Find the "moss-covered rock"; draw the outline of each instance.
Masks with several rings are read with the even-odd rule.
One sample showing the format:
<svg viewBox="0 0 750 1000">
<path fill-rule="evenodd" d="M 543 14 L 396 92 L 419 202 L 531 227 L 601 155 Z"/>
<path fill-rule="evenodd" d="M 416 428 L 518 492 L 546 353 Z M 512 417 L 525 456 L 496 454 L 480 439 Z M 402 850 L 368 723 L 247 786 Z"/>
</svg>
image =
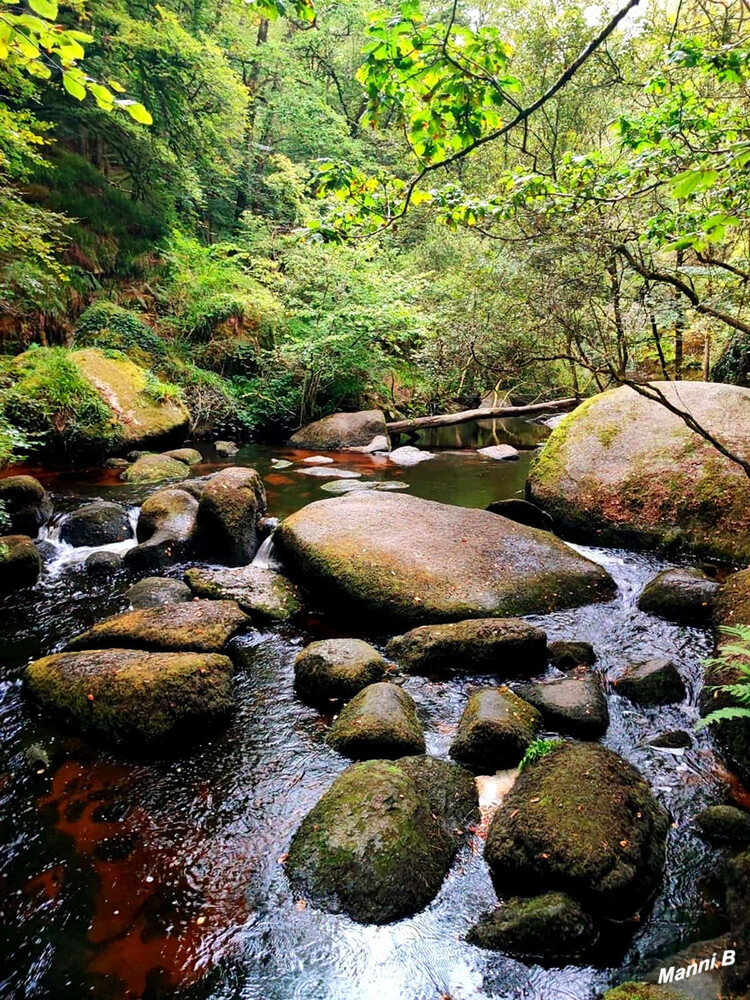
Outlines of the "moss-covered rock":
<svg viewBox="0 0 750 1000">
<path fill-rule="evenodd" d="M 730 933 L 727 946 L 736 950 L 736 964 L 726 969 L 723 978 L 728 994 L 732 996 L 747 989 L 750 984 L 750 851 L 744 851 L 731 860 L 725 873 L 726 905 L 730 928 Z"/>
<path fill-rule="evenodd" d="M 132 537 L 133 531 L 127 510 L 119 504 L 101 500 L 96 500 L 79 508 L 66 516 L 60 524 L 60 540 L 74 546 L 89 546 L 93 547 L 121 542 Z"/>
<path fill-rule="evenodd" d="M 255 621 L 288 621 L 301 611 L 301 600 L 298 588 L 279 572 L 258 566 L 248 565 L 221 569 L 193 568 L 186 572 L 185 581 L 196 596 L 213 599 L 233 599 Z"/>
<path fill-rule="evenodd" d="M 479 773 L 490 774 L 501 768 L 511 767 L 518 764 L 541 725 L 541 716 L 537 710 L 505 687 L 495 688 L 483 688 L 473 693 L 469 698 L 461 718 L 455 738 L 450 748 L 450 756 L 461 764 Z"/>
<path fill-rule="evenodd" d="M 685 684 L 675 664 L 670 660 L 662 658 L 628 666 L 622 676 L 613 682 L 614 691 L 635 703 L 648 707 L 678 703 L 684 700 L 687 694 Z"/>
<path fill-rule="evenodd" d="M 180 448 L 164 452 L 165 456 L 181 462 L 189 466 L 200 464 L 204 460 L 201 454 L 197 449 L 191 448 Z"/>
<path fill-rule="evenodd" d="M 114 552 L 105 550 L 92 552 L 86 559 L 84 564 L 86 571 L 90 576 L 101 577 L 105 577 L 110 576 L 120 571 L 123 567 L 123 561 L 121 556 Z"/>
<path fill-rule="evenodd" d="M 728 844 L 746 845 L 750 843 L 750 815 L 742 810 L 730 805 L 714 805 L 706 808 L 696 815 L 695 824 L 702 838 L 710 843 L 719 845 Z"/>
<path fill-rule="evenodd" d="M 638 600 L 638 606 L 641 610 L 681 624 L 700 626 L 711 620 L 714 602 L 720 588 L 719 582 L 709 577 L 700 569 L 692 567 L 674 569 L 662 571 L 645 586 Z"/>
<path fill-rule="evenodd" d="M 657 748 L 664 749 L 690 749 L 693 745 L 693 741 L 689 733 L 681 730 L 672 730 L 660 734 L 647 741 L 647 745 Z"/>
<path fill-rule="evenodd" d="M 32 538 L 36 537 L 40 527 L 48 521 L 53 511 L 52 502 L 47 492 L 38 480 L 29 475 L 14 475 L 0 479 L 0 508 L 7 518 L 6 526 L 12 534 L 27 535 Z"/>
<path fill-rule="evenodd" d="M 149 453 L 140 457 L 131 465 L 122 472 L 122 480 L 132 484 L 147 484 L 173 480 L 179 481 L 188 477 L 190 473 L 189 467 L 184 463 L 176 460 L 165 455 Z"/>
<path fill-rule="evenodd" d="M 250 620 L 233 601 L 194 600 L 190 602 L 125 612 L 105 620 L 74 639 L 68 645 L 67 650 L 130 648 L 165 651 L 217 652 L 223 650 L 229 641 L 250 627 Z"/>
<path fill-rule="evenodd" d="M 152 653 L 115 648 L 88 652 L 59 653 L 33 662 L 26 668 L 25 681 L 29 694 L 47 710 L 59 716 L 82 733 L 134 749 L 157 744 L 169 751 L 177 739 L 193 739 L 205 732 L 206 726 L 226 716 L 233 706 L 232 662 L 225 656 L 190 653 Z"/>
<path fill-rule="evenodd" d="M 491 821 L 484 854 L 499 893 L 529 893 L 560 890 L 577 897 L 589 912 L 617 919 L 629 917 L 649 899 L 659 883 L 663 867 L 669 818 L 638 771 L 617 754 L 594 743 L 563 743 L 523 771 Z"/>
<path fill-rule="evenodd" d="M 384 437 L 387 449 L 388 435 L 384 416 L 381 410 L 370 410 L 350 413 L 336 413 L 307 425 L 291 436 L 289 443 L 295 447 L 303 449 L 331 451 L 365 447 L 369 446 L 376 437 Z"/>
<path fill-rule="evenodd" d="M 559 670 L 566 672 L 571 670 L 578 666 L 591 666 L 595 663 L 597 658 L 593 646 L 588 642 L 564 640 L 558 640 L 549 644 L 548 650 L 550 663 Z"/>
<path fill-rule="evenodd" d="M 384 924 L 415 913 L 428 904 L 438 892 L 461 840 L 461 833 L 478 815 L 477 792 L 471 775 L 459 767 L 427 757 L 411 757 L 393 761 L 373 760 L 355 764 L 342 773 L 302 822 L 292 840 L 285 868 L 293 885 L 302 896 L 320 907 L 335 912 L 343 911 L 358 922 Z"/>
<path fill-rule="evenodd" d="M 287 566 L 309 584 L 322 601 L 367 615 L 411 625 L 546 612 L 612 597 L 615 587 L 607 572 L 550 535 L 483 511 L 453 506 L 403 495 L 372 491 L 311 503 L 282 522 L 274 535 Z"/>
<path fill-rule="evenodd" d="M 162 568 L 182 559 L 188 554 L 197 517 L 198 501 L 191 493 L 181 488 L 159 490 L 145 500 L 140 510 L 136 528 L 137 546 L 126 553 L 125 561 L 129 568 L 136 572 L 147 572 Z"/>
<path fill-rule="evenodd" d="M 386 654 L 411 673 L 426 674 L 455 672 L 476 673 L 493 673 L 503 677 L 535 675 L 544 669 L 547 658 L 546 634 L 543 630 L 519 619 L 469 619 L 469 620 L 441 625 L 420 626 L 400 636 L 392 637 L 386 648 Z"/>
<path fill-rule="evenodd" d="M 626 386 L 592 397 L 565 418 L 553 432 L 530 471 L 527 497 L 552 515 L 557 529 L 569 536 L 599 544 L 637 546 L 658 546 L 670 550 L 680 549 L 729 560 L 750 561 L 750 506 L 747 502 L 747 478 L 740 467 L 723 456 L 662 405 L 645 398 Z M 728 385 L 700 382 L 654 383 L 669 401 L 686 410 L 729 448 L 750 459 L 750 390 Z"/>
<path fill-rule="evenodd" d="M 594 946 L 599 936 L 597 925 L 574 898 L 560 892 L 551 892 L 532 898 L 512 897 L 493 912 L 485 915 L 468 933 L 468 941 L 483 948 L 500 951 L 525 960 L 531 959 L 547 963 L 569 961 L 580 957 Z"/>
<path fill-rule="evenodd" d="M 29 537 L 24 535 L 7 535 L 0 537 L 0 594 L 9 594 L 36 583 L 42 568 L 42 559 L 37 548 Z"/>
<path fill-rule="evenodd" d="M 258 523 L 266 512 L 266 497 L 262 479 L 255 469 L 241 467 L 232 467 L 222 470 L 209 479 L 201 493 L 197 518 L 193 536 L 193 547 L 196 554 L 212 561 L 232 566 L 240 566 L 250 563 L 259 546 Z"/>
<path fill-rule="evenodd" d="M 181 581 L 169 578 L 152 576 L 142 579 L 126 590 L 124 596 L 132 608 L 137 609 L 151 608 L 180 603 L 186 603 L 192 601 L 193 595 L 189 587 Z"/>
<path fill-rule="evenodd" d="M 628 982 L 606 992 L 601 1000 L 696 1000 L 681 991 L 669 987 L 639 982 Z"/>
<path fill-rule="evenodd" d="M 384 675 L 387 664 L 378 651 L 361 639 L 329 639 L 313 642 L 304 648 L 295 659 L 295 682 L 298 692 L 308 700 L 350 699 L 364 688 L 380 680 Z"/>
<path fill-rule="evenodd" d="M 517 694 L 536 708 L 541 713 L 546 728 L 585 739 L 597 739 L 606 733 L 609 723 L 608 705 L 598 676 L 587 667 L 577 668 L 575 673 L 565 678 L 545 680 L 536 683 L 519 685 L 515 689 Z"/>
<path fill-rule="evenodd" d="M 327 742 L 330 747 L 345 756 L 358 760 L 377 758 L 394 759 L 399 757 L 425 753 L 425 740 L 422 726 L 417 716 L 415 703 L 409 694 L 392 683 L 378 682 L 365 687 L 344 707 L 328 733 Z"/>
</svg>

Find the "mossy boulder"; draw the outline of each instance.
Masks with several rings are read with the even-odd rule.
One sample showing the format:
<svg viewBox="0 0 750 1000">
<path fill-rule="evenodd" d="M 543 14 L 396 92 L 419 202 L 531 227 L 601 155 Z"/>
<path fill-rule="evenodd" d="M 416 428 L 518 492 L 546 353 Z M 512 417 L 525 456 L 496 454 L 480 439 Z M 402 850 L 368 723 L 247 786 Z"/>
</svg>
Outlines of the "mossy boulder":
<svg viewBox="0 0 750 1000">
<path fill-rule="evenodd" d="M 667 620 L 687 625 L 702 626 L 711 620 L 714 602 L 721 585 L 697 567 L 663 570 L 645 586 L 638 600 L 638 606 L 640 610 L 657 615 Z"/>
<path fill-rule="evenodd" d="M 515 686 L 515 690 L 518 695 L 537 709 L 541 714 L 546 728 L 585 739 L 597 739 L 604 735 L 609 725 L 609 713 L 606 699 L 598 675 L 586 667 L 579 668 L 570 676 Z"/>
<path fill-rule="evenodd" d="M 95 551 L 87 557 L 84 564 L 86 571 L 90 576 L 97 577 L 107 577 L 119 572 L 123 567 L 123 561 L 120 555 L 111 551 L 104 550 L 102 551 Z"/>
<path fill-rule="evenodd" d="M 330 747 L 345 756 L 359 760 L 375 758 L 394 759 L 400 757 L 425 753 L 425 740 L 422 726 L 417 716 L 415 703 L 409 694 L 395 684 L 380 682 L 365 687 L 344 707 L 328 733 L 327 742 Z"/>
<path fill-rule="evenodd" d="M 0 505 L 7 518 L 7 526 L 12 533 L 35 538 L 41 526 L 47 522 L 52 515 L 53 507 L 48 493 L 36 478 L 26 475 L 13 475 L 0 479 Z"/>
<path fill-rule="evenodd" d="M 469 932 L 466 940 L 483 948 L 500 951 L 520 959 L 544 962 L 567 962 L 579 958 L 593 947 L 600 936 L 595 922 L 581 907 L 579 902 L 562 892 L 550 892 L 533 898 L 513 897 L 493 912 L 485 915 Z"/>
<path fill-rule="evenodd" d="M 193 595 L 189 587 L 181 581 L 164 577 L 153 576 L 144 578 L 126 590 L 124 596 L 132 608 L 139 609 L 158 607 L 171 604 L 186 603 L 192 601 Z"/>
<path fill-rule="evenodd" d="M 301 598 L 297 587 L 279 572 L 258 566 L 248 565 L 220 569 L 192 568 L 185 573 L 185 581 L 196 596 L 205 598 L 235 600 L 252 619 L 263 622 L 288 621 L 301 611 Z"/>
<path fill-rule="evenodd" d="M 710 843 L 718 845 L 750 845 L 750 814 L 731 805 L 715 805 L 706 808 L 696 815 L 694 822 L 701 837 Z"/>
<path fill-rule="evenodd" d="M 552 515 L 557 530 L 569 537 L 598 544 L 683 550 L 728 560 L 750 561 L 750 506 L 747 502 L 747 478 L 740 467 L 726 458 L 665 407 L 625 386 L 588 399 L 557 426 L 529 471 L 528 498 Z M 750 389 L 706 382 L 662 382 L 653 384 L 671 403 L 685 410 L 729 448 L 745 459 L 750 459 Z"/>
<path fill-rule="evenodd" d="M 602 996 L 602 1000 L 695 1000 L 695 998 L 671 987 L 637 982 L 627 982 L 607 992 Z"/>
<path fill-rule="evenodd" d="M 499 617 L 539 613 L 611 598 L 615 587 L 607 572 L 550 535 L 481 510 L 457 507 L 400 494 L 371 491 L 311 503 L 283 521 L 274 537 L 289 570 L 305 581 L 323 602 L 364 615 L 412 626 L 476 618 Z"/>
<path fill-rule="evenodd" d="M 295 890 L 311 903 L 333 912 L 344 912 L 359 923 L 385 924 L 416 913 L 436 897 L 468 824 L 478 819 L 477 794 L 473 777 L 461 768 L 429 757 L 407 757 L 396 761 L 372 760 L 355 764 L 342 773 L 305 818 L 294 835 L 285 866 Z"/>
<path fill-rule="evenodd" d="M 562 672 L 567 672 L 579 666 L 591 666 L 595 663 L 597 658 L 593 646 L 588 642 L 564 640 L 557 640 L 549 644 L 548 651 L 551 665 Z"/>
<path fill-rule="evenodd" d="M 635 703 L 648 707 L 660 706 L 682 702 L 687 695 L 686 686 L 675 664 L 668 659 L 660 658 L 628 666 L 622 676 L 613 682 L 614 691 Z"/>
<path fill-rule="evenodd" d="M 369 644 L 359 638 L 318 640 L 305 647 L 296 657 L 294 666 L 295 674 L 295 684 L 299 693 L 308 700 L 347 699 L 351 698 L 364 688 L 380 680 L 384 675 L 387 665 L 380 653 Z"/>
<path fill-rule="evenodd" d="M 171 749 L 175 741 L 194 738 L 205 732 L 206 726 L 226 716 L 233 706 L 233 669 L 231 661 L 223 655 L 188 653 L 156 653 L 114 648 L 94 651 L 58 653 L 32 662 L 25 670 L 25 683 L 29 694 L 45 709 L 58 716 L 84 734 L 136 749 L 144 745 Z"/>
<path fill-rule="evenodd" d="M 204 460 L 201 454 L 197 449 L 191 448 L 180 448 L 164 452 L 165 456 L 181 462 L 189 466 L 200 464 Z"/>
<path fill-rule="evenodd" d="M 505 687 L 493 688 L 476 690 L 469 698 L 460 720 L 457 732 L 450 749 L 450 755 L 454 760 L 476 772 L 492 775 L 497 769 L 512 767 L 518 764 L 541 726 L 541 716 L 537 710 Z"/>
<path fill-rule="evenodd" d="M 564 742 L 523 771 L 493 817 L 486 840 L 485 857 L 497 889 L 502 895 L 562 890 L 579 899 L 587 911 L 616 919 L 629 917 L 645 904 L 660 883 L 670 819 L 639 772 L 619 755 L 597 744 Z"/>
<path fill-rule="evenodd" d="M 7 535 L 0 537 L 0 594 L 9 594 L 28 586 L 35 584 L 41 572 L 42 566 L 42 558 L 37 548 L 29 537 L 24 535 Z"/>
<path fill-rule="evenodd" d="M 68 650 L 119 648 L 131 648 L 161 651 L 217 652 L 223 650 L 229 641 L 249 628 L 250 620 L 233 601 L 194 600 L 190 602 L 125 612 L 107 619 L 72 640 L 67 646 Z"/>
<path fill-rule="evenodd" d="M 198 501 L 191 493 L 180 488 L 159 490 L 145 500 L 140 510 L 136 528 L 136 537 L 139 544 L 125 554 L 125 561 L 130 569 L 137 572 L 147 572 L 162 568 L 182 559 L 188 554 L 197 517 Z"/>
<path fill-rule="evenodd" d="M 121 542 L 132 537 L 133 531 L 127 509 L 119 504 L 102 500 L 96 500 L 79 508 L 66 516 L 60 526 L 60 540 L 74 546 L 87 546 L 94 547 Z"/>
<path fill-rule="evenodd" d="M 388 446 L 388 434 L 384 415 L 379 409 L 349 413 L 339 412 L 326 417 L 305 426 L 291 436 L 289 443 L 297 448 L 303 449 L 328 451 L 367 447 L 378 437 L 385 438 L 386 450 Z"/>
<path fill-rule="evenodd" d="M 544 670 L 547 659 L 546 633 L 542 630 L 520 619 L 474 619 L 441 625 L 420 626 L 390 640 L 386 648 L 387 655 L 413 674 L 472 673 L 491 673 L 503 676 L 532 676 Z"/>
<path fill-rule="evenodd" d="M 187 478 L 190 473 L 189 466 L 166 455 L 156 454 L 146 454 L 137 459 L 133 464 L 128 466 L 122 473 L 122 479 L 131 484 L 138 485 L 155 483 L 170 480 L 178 481 Z"/>
<path fill-rule="evenodd" d="M 260 544 L 258 525 L 266 512 L 266 495 L 262 480 L 255 468 L 229 467 L 210 477 L 201 493 L 197 518 L 192 540 L 195 553 L 211 561 L 232 566 L 240 566 L 250 563 Z"/>
</svg>

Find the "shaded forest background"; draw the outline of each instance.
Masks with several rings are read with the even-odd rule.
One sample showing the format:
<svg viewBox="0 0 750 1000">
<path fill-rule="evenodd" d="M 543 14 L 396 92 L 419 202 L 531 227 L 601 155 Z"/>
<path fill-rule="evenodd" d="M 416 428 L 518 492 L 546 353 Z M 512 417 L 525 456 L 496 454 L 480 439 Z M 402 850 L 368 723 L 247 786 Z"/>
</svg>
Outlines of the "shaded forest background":
<svg viewBox="0 0 750 1000">
<path fill-rule="evenodd" d="M 558 82 L 617 9 L 571 0 L 517 0 L 377 8 L 368 0 L 320 0 L 313 12 L 225 0 L 88 0 L 63 7 L 37 0 L 27 8 L 3 1 L 0 16 L 0 448 L 6 454 L 28 454 L 54 422 L 88 426 L 102 417 L 70 358 L 70 349 L 91 345 L 123 353 L 148 370 L 153 397 L 179 396 L 188 404 L 194 433 L 279 438 L 301 424 L 334 410 L 379 406 L 393 417 L 467 408 L 495 390 L 521 403 L 594 392 L 629 379 L 712 378 L 748 384 L 748 341 L 750 105 L 749 7 L 741 0 L 642 0 L 541 106 L 503 133 L 503 123 L 532 106 Z M 23 14 L 44 16 L 61 31 L 86 31 L 94 40 L 61 53 L 49 47 L 12 58 Z M 426 49 L 440 57 L 425 68 Z"/>
</svg>

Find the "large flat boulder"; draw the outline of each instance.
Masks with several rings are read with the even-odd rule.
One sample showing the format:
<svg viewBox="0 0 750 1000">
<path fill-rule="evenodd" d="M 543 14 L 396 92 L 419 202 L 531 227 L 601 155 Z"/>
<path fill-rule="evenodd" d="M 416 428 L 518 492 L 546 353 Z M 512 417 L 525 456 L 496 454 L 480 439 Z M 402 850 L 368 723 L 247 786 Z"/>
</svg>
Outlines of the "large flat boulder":
<svg viewBox="0 0 750 1000">
<path fill-rule="evenodd" d="M 447 505 L 400 494 L 367 492 L 311 503 L 282 522 L 274 537 L 286 563 L 322 600 L 408 625 L 541 613 L 607 599 L 614 594 L 614 584 L 606 571 L 546 532 L 524 526 L 488 512 Z"/>
<path fill-rule="evenodd" d="M 25 670 L 25 684 L 30 695 L 46 709 L 83 733 L 111 742 L 138 747 L 162 742 L 166 750 L 176 738 L 192 738 L 205 731 L 206 725 L 225 716 L 233 707 L 233 665 L 224 655 L 189 653 L 157 653 L 115 648 L 95 651 L 58 653 L 32 662 Z"/>
<path fill-rule="evenodd" d="M 478 817 L 476 785 L 470 774 L 458 766 L 428 757 L 406 757 L 396 761 L 372 760 L 353 765 L 341 774 L 304 819 L 292 840 L 285 868 L 295 889 L 315 905 L 334 912 L 343 911 L 357 922 L 384 924 L 415 913 L 428 904 L 438 892 L 468 824 Z"/>
<path fill-rule="evenodd" d="M 556 427 L 530 471 L 528 497 L 551 514 L 558 529 L 572 537 L 605 545 L 658 546 L 671 550 L 681 549 L 709 556 L 748 562 L 750 558 L 750 506 L 747 502 L 748 480 L 741 467 L 726 458 L 663 405 L 643 397 L 628 387 L 620 387 L 587 400 Z M 723 444 L 743 458 L 750 461 L 750 389 L 716 383 L 692 382 L 653 383 L 671 403 L 688 412 Z"/>
<path fill-rule="evenodd" d="M 378 444 L 382 448 L 388 449 L 388 434 L 384 415 L 379 409 L 349 413 L 341 412 L 333 414 L 305 426 L 291 436 L 289 443 L 297 448 L 327 451 L 368 448 L 376 438 L 384 439 Z"/>
</svg>

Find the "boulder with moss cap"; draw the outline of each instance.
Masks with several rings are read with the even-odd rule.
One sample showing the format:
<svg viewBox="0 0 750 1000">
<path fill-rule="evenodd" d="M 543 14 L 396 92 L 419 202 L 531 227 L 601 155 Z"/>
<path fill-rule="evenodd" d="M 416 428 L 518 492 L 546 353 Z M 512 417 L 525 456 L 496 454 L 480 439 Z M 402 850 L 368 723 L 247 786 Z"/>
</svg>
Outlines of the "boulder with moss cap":
<svg viewBox="0 0 750 1000">
<path fill-rule="evenodd" d="M 541 726 L 541 716 L 537 710 L 505 687 L 497 688 L 481 688 L 470 696 L 460 720 L 455 738 L 450 748 L 450 756 L 461 764 L 479 773 L 490 774 L 499 769 L 517 765 Z"/>
<path fill-rule="evenodd" d="M 40 527 L 52 517 L 53 507 L 48 493 L 36 478 L 26 475 L 15 475 L 0 478 L 0 503 L 7 520 L 6 524 L 12 534 L 27 535 L 32 538 L 36 537 Z"/>
<path fill-rule="evenodd" d="M 258 526 L 266 511 L 266 495 L 262 479 L 255 469 L 244 467 L 229 467 L 211 476 L 201 493 L 192 543 L 195 554 L 228 566 L 240 566 L 250 563 L 260 544 Z"/>
<path fill-rule="evenodd" d="M 139 544 L 126 553 L 125 562 L 130 569 L 139 572 L 151 572 L 169 565 L 186 557 L 189 551 L 198 511 L 198 501 L 186 490 L 174 488 L 157 491 L 145 500 L 140 511 L 136 528 L 136 537 Z"/>
<path fill-rule="evenodd" d="M 315 641 L 300 651 L 295 660 L 295 682 L 298 692 L 308 700 L 350 699 L 364 688 L 380 680 L 384 675 L 387 664 L 379 652 L 363 640 L 351 638 L 342 638 Z"/>
<path fill-rule="evenodd" d="M 328 733 L 327 742 L 330 747 L 345 756 L 356 759 L 384 758 L 391 759 L 425 752 L 425 740 L 423 730 L 416 713 L 416 706 L 410 695 L 395 684 L 384 682 L 379 682 L 366 686 L 344 707 Z"/>
<path fill-rule="evenodd" d="M 248 565 L 221 569 L 192 568 L 185 573 L 185 581 L 197 597 L 236 600 L 240 607 L 253 618 L 260 621 L 288 621 L 301 611 L 301 599 L 298 588 L 279 572 L 258 566 Z"/>
<path fill-rule="evenodd" d="M 0 594 L 8 594 L 36 583 L 42 568 L 42 558 L 36 546 L 28 536 L 22 535 L 7 535 L 0 537 Z"/>
</svg>

